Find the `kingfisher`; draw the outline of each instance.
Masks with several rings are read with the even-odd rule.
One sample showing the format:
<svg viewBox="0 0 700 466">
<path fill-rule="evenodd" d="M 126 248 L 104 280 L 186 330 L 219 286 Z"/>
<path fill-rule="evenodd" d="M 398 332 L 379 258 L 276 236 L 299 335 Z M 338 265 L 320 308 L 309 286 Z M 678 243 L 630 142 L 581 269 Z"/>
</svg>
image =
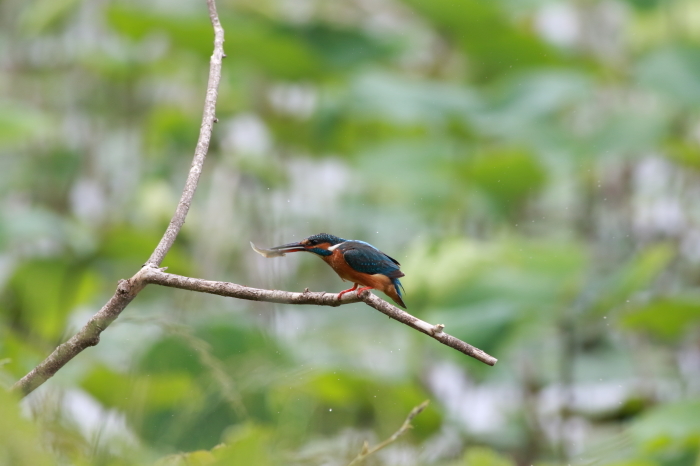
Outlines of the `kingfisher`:
<svg viewBox="0 0 700 466">
<path fill-rule="evenodd" d="M 271 248 L 272 255 L 282 255 L 286 253 L 306 251 L 320 256 L 343 280 L 354 283 L 354 287 L 341 291 L 338 296 L 338 300 L 345 294 L 356 290 L 359 297 L 364 290 L 376 289 L 383 292 L 390 297 L 399 305 L 406 308 L 403 298 L 403 287 L 398 279 L 406 275 L 400 271 L 400 263 L 396 260 L 365 241 L 347 240 L 330 234 L 320 233 L 309 237 L 300 241 Z"/>
</svg>

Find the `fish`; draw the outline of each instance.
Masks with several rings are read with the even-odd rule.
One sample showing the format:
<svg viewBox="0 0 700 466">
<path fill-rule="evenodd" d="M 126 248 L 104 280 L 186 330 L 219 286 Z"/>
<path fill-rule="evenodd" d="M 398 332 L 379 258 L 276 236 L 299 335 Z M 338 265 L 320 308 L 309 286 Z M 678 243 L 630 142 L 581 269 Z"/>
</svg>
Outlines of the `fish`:
<svg viewBox="0 0 700 466">
<path fill-rule="evenodd" d="M 278 250 L 268 249 L 264 249 L 258 248 L 251 240 L 250 244 L 253 250 L 257 253 L 266 258 L 271 258 L 285 256 L 285 252 Z"/>
</svg>

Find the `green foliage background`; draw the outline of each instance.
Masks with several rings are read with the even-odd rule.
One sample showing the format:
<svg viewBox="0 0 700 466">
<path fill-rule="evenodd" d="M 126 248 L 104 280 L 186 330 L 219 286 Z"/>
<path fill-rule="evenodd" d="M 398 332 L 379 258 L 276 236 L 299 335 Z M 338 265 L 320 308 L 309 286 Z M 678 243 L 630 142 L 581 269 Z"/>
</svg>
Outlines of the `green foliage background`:
<svg viewBox="0 0 700 466">
<path fill-rule="evenodd" d="M 371 242 L 403 262 L 409 311 L 500 358 L 495 368 L 486 367 L 359 304 L 332 309 L 252 303 L 152 287 L 140 294 L 102 338 L 23 402 L 0 390 L 0 465 L 343 465 L 356 455 L 365 439 L 375 444 L 396 430 L 412 407 L 429 397 L 432 402 L 410 433 L 365 464 L 457 466 L 563 465 L 688 466 L 699 464 L 700 428 L 700 3 L 693 0 L 219 0 L 227 50 L 213 143 L 188 221 L 164 264 L 174 273 L 276 289 L 340 291 L 344 285 L 320 260 L 299 254 L 267 261 L 250 251 L 248 240 L 270 247 L 323 231 Z M 150 255 L 176 206 L 197 137 L 213 37 L 204 0 L 154 1 L 0 0 L 0 383 L 7 388 L 75 332 Z"/>
</svg>

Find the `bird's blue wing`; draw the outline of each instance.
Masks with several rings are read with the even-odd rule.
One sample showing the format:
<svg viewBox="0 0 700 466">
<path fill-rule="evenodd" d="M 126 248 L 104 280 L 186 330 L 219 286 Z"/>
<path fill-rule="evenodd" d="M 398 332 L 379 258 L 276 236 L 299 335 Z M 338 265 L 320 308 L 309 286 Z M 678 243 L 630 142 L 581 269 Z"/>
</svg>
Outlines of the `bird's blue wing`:
<svg viewBox="0 0 700 466">
<path fill-rule="evenodd" d="M 345 240 L 344 244 L 352 246 L 358 246 L 359 244 L 359 247 L 366 246 L 373 250 L 378 252 L 383 255 L 387 258 L 389 259 L 398 266 L 402 265 L 395 259 L 385 253 L 381 252 L 377 248 L 366 242 L 357 240 Z"/>
<path fill-rule="evenodd" d="M 404 276 L 395 261 L 385 254 L 368 244 L 360 242 L 347 242 L 342 245 L 341 250 L 345 260 L 351 268 L 361 273 L 374 274 L 382 274 L 392 278 L 398 278 Z"/>
</svg>

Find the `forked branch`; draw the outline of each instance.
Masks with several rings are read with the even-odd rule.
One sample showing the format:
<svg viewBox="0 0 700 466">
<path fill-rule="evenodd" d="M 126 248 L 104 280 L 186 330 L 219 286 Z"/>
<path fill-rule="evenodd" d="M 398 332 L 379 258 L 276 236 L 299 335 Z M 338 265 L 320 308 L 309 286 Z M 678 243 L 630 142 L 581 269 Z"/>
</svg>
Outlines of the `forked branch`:
<svg viewBox="0 0 700 466">
<path fill-rule="evenodd" d="M 211 22 L 214 29 L 214 51 L 211 57 L 209 78 L 200 133 L 190 171 L 180 201 L 165 233 L 146 264 L 130 279 L 120 281 L 115 293 L 105 305 L 87 322 L 83 328 L 66 342 L 58 346 L 49 356 L 15 384 L 12 389 L 26 395 L 41 385 L 83 350 L 99 343 L 101 333 L 111 324 L 147 284 L 155 284 L 242 299 L 292 304 L 309 304 L 333 306 L 361 301 L 390 317 L 434 338 L 442 343 L 489 365 L 494 365 L 497 360 L 484 352 L 444 332 L 444 325 L 431 325 L 411 315 L 368 292 L 359 297 L 352 293 L 345 295 L 340 301 L 336 294 L 306 292 L 302 293 L 257 289 L 226 282 L 218 282 L 186 277 L 165 273 L 159 266 L 174 242 L 185 220 L 199 181 L 211 138 L 213 125 L 216 121 L 216 104 L 221 73 L 222 60 L 225 56 L 223 51 L 224 33 L 219 20 L 214 0 L 207 0 Z"/>
<path fill-rule="evenodd" d="M 165 233 L 146 264 L 158 267 L 175 240 L 185 220 L 198 183 L 211 138 L 213 125 L 216 121 L 216 104 L 221 76 L 222 60 L 225 56 L 223 51 L 224 31 L 220 23 L 216 7 L 215 0 L 207 0 L 210 19 L 214 30 L 214 50 L 210 60 L 210 68 L 201 126 L 193 160 L 180 201 Z M 128 280 L 121 280 L 115 293 L 99 312 L 94 315 L 80 331 L 66 342 L 58 346 L 53 353 L 20 380 L 11 388 L 15 391 L 20 391 L 26 396 L 51 377 L 69 361 L 86 348 L 98 344 L 101 332 L 112 323 L 141 290 L 145 284 L 142 275 L 145 269 L 143 268 Z"/>
</svg>

